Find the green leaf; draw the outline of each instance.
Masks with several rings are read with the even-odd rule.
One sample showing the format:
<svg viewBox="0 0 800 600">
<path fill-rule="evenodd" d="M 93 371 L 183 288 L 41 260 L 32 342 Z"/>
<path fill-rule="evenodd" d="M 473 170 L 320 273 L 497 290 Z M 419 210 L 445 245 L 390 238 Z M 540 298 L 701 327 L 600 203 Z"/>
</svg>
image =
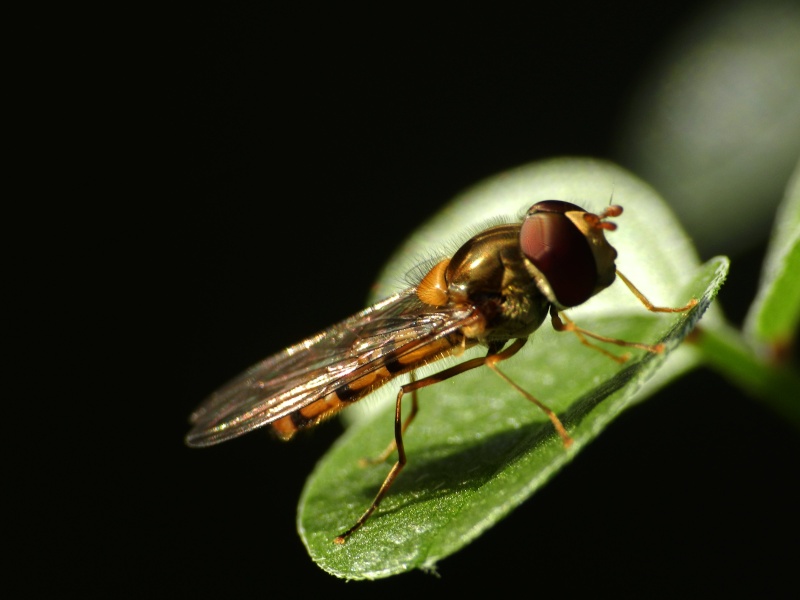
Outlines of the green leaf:
<svg viewBox="0 0 800 600">
<path fill-rule="evenodd" d="M 617 166 L 587 159 L 560 159 L 529 165 L 491 179 L 464 193 L 411 237 L 385 271 L 378 288 L 383 296 L 404 276 L 411 261 L 455 238 L 454 230 L 479 228 L 480 222 L 497 215 L 517 216 L 538 200 L 558 197 L 599 212 L 611 197 L 625 208 L 617 230 L 607 236 L 620 253 L 617 265 L 656 305 L 682 305 L 693 296 L 700 301 L 688 314 L 650 314 L 620 282 L 569 314 L 579 325 L 604 335 L 649 343 L 663 341 L 669 350 L 659 355 L 636 350 L 632 359 L 622 366 L 581 345 L 573 335 L 558 333 L 544 325 L 520 353 L 502 365 L 503 372 L 558 413 L 576 443 L 567 451 L 545 415 L 488 369 L 480 368 L 419 391 L 420 413 L 404 437 L 409 462 L 376 512 L 344 545 L 333 544 L 333 538 L 351 526 L 371 501 L 394 461 L 360 468 L 359 459 L 378 456 L 393 438 L 395 385 L 385 386 L 387 403 L 377 402 L 375 411 L 362 414 L 320 462 L 306 484 L 299 506 L 298 528 L 311 557 L 327 572 L 346 579 L 375 579 L 417 568 L 430 570 L 441 559 L 457 551 L 518 506 L 563 467 L 633 401 L 646 380 L 659 368 L 662 383 L 698 362 L 685 348 L 670 354 L 693 327 L 714 298 L 727 273 L 728 261 L 722 257 L 700 266 L 689 242 L 653 190 Z M 437 362 L 427 370 L 444 368 Z"/>
<path fill-rule="evenodd" d="M 745 322 L 745 330 L 750 341 L 754 343 L 767 343 L 779 351 L 791 343 L 795 336 L 800 318 L 800 163 L 798 163 L 781 205 L 777 211 L 769 248 L 766 256 L 758 293 Z"/>
<path fill-rule="evenodd" d="M 702 2 L 642 70 L 643 75 L 618 128 L 618 157 L 656 187 L 671 204 L 704 256 L 722 251 L 729 255 L 740 254 L 766 237 L 786 182 L 800 154 L 800 111 L 797 104 L 800 87 L 800 4 L 795 0 L 747 0 L 735 2 Z"/>
</svg>

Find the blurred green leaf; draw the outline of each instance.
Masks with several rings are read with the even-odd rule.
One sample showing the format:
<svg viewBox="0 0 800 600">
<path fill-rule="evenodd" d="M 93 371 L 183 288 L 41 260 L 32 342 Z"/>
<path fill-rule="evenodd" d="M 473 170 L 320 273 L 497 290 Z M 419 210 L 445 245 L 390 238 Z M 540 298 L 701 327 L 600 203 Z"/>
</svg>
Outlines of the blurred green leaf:
<svg viewBox="0 0 800 600">
<path fill-rule="evenodd" d="M 655 186 L 678 215 L 704 257 L 722 252 L 732 257 L 766 239 L 775 209 L 800 152 L 800 4 L 797 0 L 738 0 L 731 2 L 698 2 L 695 12 L 648 65 L 618 131 L 618 159 Z"/>
<path fill-rule="evenodd" d="M 657 305 L 682 305 L 692 296 L 701 301 L 688 314 L 657 314 L 648 313 L 620 282 L 569 314 L 582 326 L 605 335 L 650 343 L 665 341 L 669 351 L 656 355 L 639 351 L 624 366 L 581 346 L 573 335 L 556 333 L 546 324 L 519 354 L 501 366 L 511 378 L 557 412 L 576 443 L 567 451 L 545 415 L 487 369 L 477 369 L 420 391 L 420 413 L 404 438 L 409 462 L 372 518 L 343 545 L 333 544 L 333 538 L 351 526 L 372 500 L 392 462 L 360 468 L 358 459 L 377 456 L 393 438 L 395 384 L 385 386 L 388 403 L 376 402 L 377 410 L 363 413 L 318 465 L 306 484 L 299 506 L 298 528 L 312 558 L 327 572 L 346 579 L 375 579 L 417 568 L 428 569 L 481 534 L 536 491 L 634 401 L 644 382 L 658 369 L 662 384 L 699 361 L 685 346 L 670 355 L 709 306 L 727 273 L 728 261 L 722 257 L 700 266 L 689 242 L 665 206 L 648 186 L 613 164 L 585 159 L 559 159 L 525 166 L 493 178 L 464 193 L 411 237 L 382 275 L 377 294 L 384 297 L 405 278 L 413 261 L 432 257 L 431 248 L 440 248 L 465 227 L 472 232 L 488 219 L 504 214 L 516 219 L 535 201 L 551 198 L 567 200 L 598 212 L 612 197 L 626 209 L 609 239 L 619 252 L 618 267 Z M 453 363 L 429 365 L 436 370 Z"/>
<path fill-rule="evenodd" d="M 753 344 L 766 343 L 779 351 L 790 344 L 795 337 L 800 319 L 800 163 L 798 163 L 785 194 L 784 199 L 777 212 L 769 247 L 764 264 L 758 293 L 745 322 L 745 331 Z"/>
</svg>

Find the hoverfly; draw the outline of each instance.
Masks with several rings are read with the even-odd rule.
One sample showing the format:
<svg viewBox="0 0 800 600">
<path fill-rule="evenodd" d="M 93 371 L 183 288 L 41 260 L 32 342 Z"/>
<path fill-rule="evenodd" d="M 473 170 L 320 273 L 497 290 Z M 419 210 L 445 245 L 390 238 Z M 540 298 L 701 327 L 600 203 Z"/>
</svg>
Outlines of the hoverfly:
<svg viewBox="0 0 800 600">
<path fill-rule="evenodd" d="M 416 390 L 484 365 L 490 368 L 546 414 L 567 448 L 573 442 L 556 413 L 505 375 L 497 365 L 517 353 L 549 314 L 555 330 L 575 332 L 581 342 L 622 363 L 626 358 L 608 353 L 589 339 L 658 353 L 664 348 L 610 338 L 587 331 L 559 313 L 565 309 L 578 306 L 610 285 L 618 276 L 647 309 L 654 312 L 682 312 L 697 304 L 694 299 L 680 308 L 655 307 L 615 266 L 616 250 L 606 241 L 605 232 L 617 229 L 609 219 L 621 215 L 622 207 L 611 204 L 598 215 L 561 200 L 544 200 L 532 205 L 521 223 L 493 225 L 468 240 L 451 256 L 436 263 L 416 284 L 259 363 L 217 390 L 190 416 L 192 427 L 185 440 L 189 446 L 209 446 L 265 426 L 282 439 L 288 440 L 299 430 L 314 426 L 403 373 L 412 373 L 411 381 L 400 387 L 396 399 L 394 439 L 378 460 L 384 460 L 396 449 L 398 457 L 370 505 L 352 526 L 333 540 L 341 544 L 373 514 L 407 461 L 402 437 L 417 413 Z M 417 380 L 412 372 L 422 366 L 480 344 L 487 348 L 486 355 L 470 359 Z M 411 391 L 412 407 L 404 422 L 401 417 L 401 399 Z"/>
</svg>

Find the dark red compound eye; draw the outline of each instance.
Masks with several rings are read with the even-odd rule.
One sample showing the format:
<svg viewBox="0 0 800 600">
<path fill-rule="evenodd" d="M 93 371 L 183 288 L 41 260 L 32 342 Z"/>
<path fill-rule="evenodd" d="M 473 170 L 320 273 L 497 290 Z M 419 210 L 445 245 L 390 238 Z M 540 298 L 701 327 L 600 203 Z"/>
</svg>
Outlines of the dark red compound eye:
<svg viewBox="0 0 800 600">
<path fill-rule="evenodd" d="M 521 227 L 520 236 L 520 246 L 523 253 L 540 272 L 544 277 L 549 285 L 555 298 L 547 298 L 565 307 L 576 306 L 586 301 L 594 294 L 598 279 L 598 268 L 589 242 L 584 234 L 565 213 L 573 211 L 587 212 L 574 204 L 557 200 L 540 201 L 531 207 Z"/>
</svg>

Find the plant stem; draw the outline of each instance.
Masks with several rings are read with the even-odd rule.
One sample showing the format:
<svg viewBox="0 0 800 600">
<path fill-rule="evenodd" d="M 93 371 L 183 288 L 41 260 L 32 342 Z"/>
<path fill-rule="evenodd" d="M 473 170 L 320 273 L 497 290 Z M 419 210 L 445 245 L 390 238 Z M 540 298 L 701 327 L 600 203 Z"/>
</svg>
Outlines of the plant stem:
<svg viewBox="0 0 800 600">
<path fill-rule="evenodd" d="M 751 396 L 763 402 L 798 429 L 800 429 L 800 374 L 790 366 L 780 367 L 771 365 L 759 357 L 752 347 L 744 340 L 740 332 L 726 324 L 716 323 L 711 328 L 698 327 L 690 338 L 692 345 L 701 351 L 703 362 L 709 367 L 736 384 Z"/>
</svg>

